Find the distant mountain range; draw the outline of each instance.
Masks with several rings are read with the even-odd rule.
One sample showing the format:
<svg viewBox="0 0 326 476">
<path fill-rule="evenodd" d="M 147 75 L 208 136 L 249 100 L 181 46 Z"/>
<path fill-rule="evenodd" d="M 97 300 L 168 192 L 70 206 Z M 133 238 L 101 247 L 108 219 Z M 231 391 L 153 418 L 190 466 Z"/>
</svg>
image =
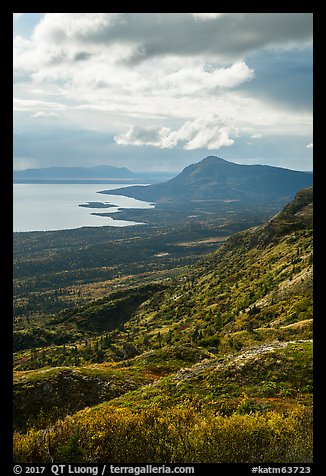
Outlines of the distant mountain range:
<svg viewBox="0 0 326 476">
<path fill-rule="evenodd" d="M 136 186 L 120 189 L 111 190 L 107 193 L 118 195 L 127 195 L 134 198 L 147 201 L 153 201 L 162 204 L 216 200 L 225 202 L 230 201 L 250 202 L 276 200 L 281 200 L 285 202 L 293 198 L 298 189 L 305 188 L 311 186 L 313 178 L 311 172 L 303 172 L 265 165 L 244 165 L 236 164 L 214 156 L 209 156 L 198 163 L 188 166 L 178 175 L 167 182 L 146 186 Z"/>
<path fill-rule="evenodd" d="M 14 179 L 29 179 L 33 180 L 38 179 L 46 179 L 50 180 L 61 179 L 93 179 L 100 178 L 98 179 L 113 178 L 132 178 L 136 176 L 131 171 L 124 167 L 119 167 L 104 165 L 105 166 L 85 167 L 53 167 L 45 168 L 29 169 L 18 171 L 14 171 L 13 176 Z"/>
<path fill-rule="evenodd" d="M 131 183 L 135 184 L 154 183 L 163 182 L 170 179 L 176 175 L 172 172 L 159 172 L 155 171 L 131 172 L 127 167 L 118 167 L 107 165 L 90 167 L 59 167 L 39 168 L 22 170 L 13 172 L 13 179 L 14 183 L 100 183 Z"/>
</svg>

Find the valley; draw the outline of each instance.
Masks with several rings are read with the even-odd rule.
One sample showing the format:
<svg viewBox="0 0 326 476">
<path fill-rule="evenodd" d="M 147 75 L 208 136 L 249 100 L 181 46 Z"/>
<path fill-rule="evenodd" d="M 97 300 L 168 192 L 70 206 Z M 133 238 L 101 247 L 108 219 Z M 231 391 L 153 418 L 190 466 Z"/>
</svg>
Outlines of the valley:
<svg viewBox="0 0 326 476">
<path fill-rule="evenodd" d="M 312 238 L 312 188 L 298 191 L 292 202 L 266 222 L 227 220 L 164 226 L 147 225 L 129 229 L 95 228 L 14 235 L 15 272 L 14 277 L 14 449 L 16 462 L 106 462 L 109 453 L 111 462 L 267 462 L 310 462 L 312 458 Z M 128 435 L 128 444 L 121 444 Z"/>
</svg>

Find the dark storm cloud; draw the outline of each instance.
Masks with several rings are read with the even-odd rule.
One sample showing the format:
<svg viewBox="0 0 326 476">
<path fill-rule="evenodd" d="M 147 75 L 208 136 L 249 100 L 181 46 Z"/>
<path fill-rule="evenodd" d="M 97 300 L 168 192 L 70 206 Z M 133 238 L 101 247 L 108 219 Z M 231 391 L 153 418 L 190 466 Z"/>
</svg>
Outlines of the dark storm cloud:
<svg viewBox="0 0 326 476">
<path fill-rule="evenodd" d="M 96 19 L 96 28 L 91 27 L 93 19 L 83 14 L 73 14 L 80 16 L 81 28 L 70 28 L 69 17 L 62 26 L 57 23 L 45 20 L 44 25 L 40 27 L 40 32 L 44 31 L 45 38 L 59 44 L 73 41 L 82 45 L 97 44 L 109 45 L 115 43 L 132 45 L 133 50 L 127 58 L 121 58 L 133 62 L 139 62 L 151 57 L 168 54 L 179 55 L 196 55 L 204 53 L 215 56 L 224 61 L 233 61 L 255 50 L 271 46 L 284 46 L 288 44 L 309 40 L 312 35 L 312 13 L 240 13 L 222 14 L 216 18 L 195 17 L 191 14 L 179 13 L 123 13 L 121 14 L 95 14 L 103 16 Z M 71 22 L 76 21 L 71 16 Z"/>
<path fill-rule="evenodd" d="M 250 82 L 244 83 L 239 87 L 240 90 L 252 93 L 257 97 L 271 100 L 278 103 L 283 106 L 291 107 L 297 110 L 312 110 L 312 100 L 313 80 L 312 71 L 313 65 L 312 48 L 287 51 L 269 51 L 267 56 L 263 51 L 254 54 L 247 59 L 248 65 L 255 70 L 255 76 Z"/>
</svg>

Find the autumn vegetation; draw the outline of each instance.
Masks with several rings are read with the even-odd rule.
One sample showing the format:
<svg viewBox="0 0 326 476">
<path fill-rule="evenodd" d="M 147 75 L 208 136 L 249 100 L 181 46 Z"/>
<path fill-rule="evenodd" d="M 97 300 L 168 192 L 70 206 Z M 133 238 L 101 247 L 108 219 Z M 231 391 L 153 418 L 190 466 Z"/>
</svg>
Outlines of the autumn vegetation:
<svg viewBox="0 0 326 476">
<path fill-rule="evenodd" d="M 240 231 L 210 222 L 203 225 L 162 228 L 136 232 L 96 230 L 91 243 L 89 230 L 52 233 L 18 234 L 15 238 L 14 383 L 14 456 L 17 463 L 56 462 L 168 463 L 213 462 L 273 462 L 302 463 L 312 461 L 312 365 L 313 273 L 312 188 L 299 191 L 294 201 L 265 224 L 247 223 L 247 229 Z M 81 248 L 72 249 L 77 238 Z"/>
</svg>

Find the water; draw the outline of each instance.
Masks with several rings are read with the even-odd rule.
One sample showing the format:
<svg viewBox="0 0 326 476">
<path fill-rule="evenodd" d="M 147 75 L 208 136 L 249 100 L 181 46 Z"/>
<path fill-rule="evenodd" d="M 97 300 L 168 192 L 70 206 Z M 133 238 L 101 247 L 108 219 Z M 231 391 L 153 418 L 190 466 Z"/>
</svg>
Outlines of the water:
<svg viewBox="0 0 326 476">
<path fill-rule="evenodd" d="M 90 213 L 116 212 L 119 208 L 153 208 L 152 204 L 123 196 L 99 194 L 98 191 L 126 187 L 122 184 L 13 184 L 13 230 L 17 232 L 34 231 L 46 231 L 71 229 L 88 226 L 115 226 L 120 227 L 138 224 L 137 222 L 121 220 L 115 220 L 110 217 L 95 216 Z M 98 202 L 115 204 L 115 208 L 88 208 L 78 206 L 88 202 Z"/>
</svg>

